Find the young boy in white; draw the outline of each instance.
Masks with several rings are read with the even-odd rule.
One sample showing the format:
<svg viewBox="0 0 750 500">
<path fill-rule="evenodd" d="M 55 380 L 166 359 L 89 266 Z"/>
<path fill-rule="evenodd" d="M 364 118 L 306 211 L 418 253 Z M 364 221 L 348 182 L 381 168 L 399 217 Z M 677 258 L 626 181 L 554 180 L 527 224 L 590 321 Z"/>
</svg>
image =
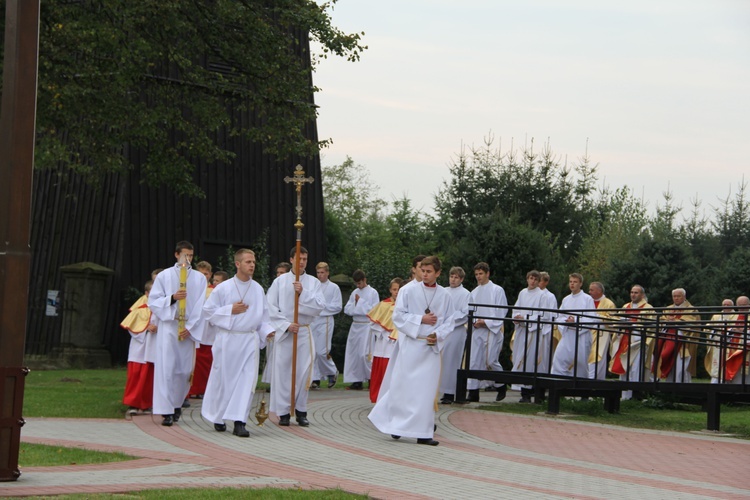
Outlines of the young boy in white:
<svg viewBox="0 0 750 500">
<path fill-rule="evenodd" d="M 436 280 L 440 273 L 441 263 L 438 257 L 426 257 L 422 262 L 421 269 L 423 282 L 400 289 L 393 317 L 394 324 L 399 333 L 397 346 L 388 365 L 378 400 L 368 417 L 378 430 L 397 439 L 403 436 L 417 439 L 418 444 L 435 446 L 439 444 L 434 438 L 434 412 L 441 367 L 440 350 L 454 327 L 453 318 L 454 311 L 449 294 L 445 289 L 437 285 Z"/>
<path fill-rule="evenodd" d="M 352 316 L 352 322 L 347 339 L 345 356 L 344 375 L 344 383 L 352 383 L 347 389 L 359 390 L 363 389 L 363 382 L 369 379 L 371 367 L 367 359 L 369 348 L 369 340 L 370 322 L 367 315 L 371 309 L 377 305 L 380 300 L 378 293 L 374 288 L 368 285 L 365 273 L 358 269 L 352 275 L 356 288 L 351 294 L 344 309 L 345 314 Z"/>
<path fill-rule="evenodd" d="M 560 306 L 560 313 L 557 317 L 558 326 L 562 336 L 554 355 L 552 367 L 552 374 L 558 375 L 573 376 L 580 378 L 589 378 L 588 361 L 590 353 L 592 339 L 590 325 L 595 322 L 595 305 L 591 296 L 582 291 L 583 277 L 579 273 L 569 274 L 569 287 L 571 294 L 565 297 Z"/>
<path fill-rule="evenodd" d="M 454 403 L 457 378 L 457 371 L 460 367 L 463 356 L 467 332 L 468 308 L 470 292 L 463 287 L 462 283 L 465 277 L 465 271 L 460 267 L 452 267 L 449 272 L 449 292 L 455 312 L 453 320 L 454 324 L 454 329 L 445 342 L 442 355 L 442 366 L 439 392 L 443 394 L 440 404 L 450 404 Z"/>
</svg>

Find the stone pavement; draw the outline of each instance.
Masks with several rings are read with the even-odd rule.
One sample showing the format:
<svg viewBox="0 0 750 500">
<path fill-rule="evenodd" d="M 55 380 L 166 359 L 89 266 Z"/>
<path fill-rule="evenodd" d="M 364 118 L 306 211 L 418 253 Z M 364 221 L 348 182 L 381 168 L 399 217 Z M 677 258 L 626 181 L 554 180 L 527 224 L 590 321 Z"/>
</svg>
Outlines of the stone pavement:
<svg viewBox="0 0 750 500">
<path fill-rule="evenodd" d="M 587 498 L 650 499 L 750 498 L 750 442 L 724 437 L 637 430 L 568 421 L 558 418 L 520 416 L 476 410 L 477 405 L 441 407 L 437 415 L 437 447 L 419 446 L 411 439 L 394 440 L 378 432 L 366 419 L 371 406 L 366 392 L 322 389 L 311 393 L 309 410 L 310 428 L 278 427 L 275 415 L 262 427 L 247 424 L 252 437 L 241 440 L 229 432 L 219 433 L 200 416 L 200 401 L 194 401 L 179 423 L 170 428 L 160 426 L 160 416 L 137 416 L 129 421 L 31 418 L 23 429 L 22 441 L 127 453 L 139 459 L 116 463 L 46 467 L 23 467 L 20 480 L 0 484 L 0 496 L 51 495 L 71 493 L 128 492 L 143 489 L 175 487 L 276 487 L 314 489 L 337 488 L 378 498 Z M 482 393 L 487 402 L 495 393 Z M 508 398 L 516 400 L 517 394 L 510 391 Z"/>
</svg>

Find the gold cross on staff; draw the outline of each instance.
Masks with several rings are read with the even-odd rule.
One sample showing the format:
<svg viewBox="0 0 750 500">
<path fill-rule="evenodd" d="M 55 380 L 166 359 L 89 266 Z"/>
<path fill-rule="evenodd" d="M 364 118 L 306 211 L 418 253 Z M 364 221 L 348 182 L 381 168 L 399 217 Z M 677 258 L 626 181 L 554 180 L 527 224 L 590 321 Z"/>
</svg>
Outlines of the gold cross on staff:
<svg viewBox="0 0 750 500">
<path fill-rule="evenodd" d="M 294 257 L 294 265 L 295 281 L 300 281 L 300 274 L 302 270 L 300 268 L 300 259 L 302 232 L 304 225 L 301 220 L 302 212 L 302 204 L 301 200 L 302 186 L 306 183 L 310 183 L 314 182 L 314 177 L 304 177 L 305 173 L 301 165 L 297 165 L 293 177 L 285 177 L 283 181 L 287 183 L 294 182 L 297 194 L 297 203 L 296 208 L 297 220 L 294 226 L 296 230 L 296 249 Z M 290 414 L 295 414 L 296 392 L 297 344 L 297 339 L 298 333 L 294 332 L 292 336 L 292 355 L 291 378 Z M 293 323 L 297 324 L 299 315 L 299 293 L 295 293 Z"/>
<path fill-rule="evenodd" d="M 284 182 L 289 183 L 293 182 L 295 184 L 297 195 L 297 204 L 295 208 L 297 219 L 295 224 L 298 234 L 298 239 L 301 239 L 301 231 L 304 226 L 301 220 L 302 216 L 302 201 L 301 203 L 302 186 L 306 183 L 314 183 L 314 177 L 304 177 L 305 173 L 302 166 L 298 164 L 295 169 L 293 178 L 288 176 L 284 178 Z"/>
</svg>

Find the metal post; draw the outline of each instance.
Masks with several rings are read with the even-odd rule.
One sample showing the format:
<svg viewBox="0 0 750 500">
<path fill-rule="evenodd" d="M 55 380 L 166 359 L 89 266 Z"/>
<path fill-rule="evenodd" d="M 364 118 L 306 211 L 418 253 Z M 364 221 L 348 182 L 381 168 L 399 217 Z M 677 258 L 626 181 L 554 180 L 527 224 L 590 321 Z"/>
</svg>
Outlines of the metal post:
<svg viewBox="0 0 750 500">
<path fill-rule="evenodd" d="M 455 402 L 461 404 L 466 402 L 467 386 L 468 378 L 467 374 L 470 369 L 471 357 L 471 347 L 473 331 L 474 316 L 475 308 L 470 308 L 469 311 L 467 329 L 467 336 L 465 342 L 465 348 L 463 362 L 463 367 L 460 367 L 457 373 L 457 380 L 454 398 Z"/>
<path fill-rule="evenodd" d="M 32 178 L 34 148 L 39 31 L 39 0 L 6 0 L 2 100 L 0 119 L 0 182 L 0 389 L 0 481 L 14 481 L 19 477 L 18 460 L 20 441 L 20 429 L 23 424 L 21 413 L 23 397 L 25 369 L 21 367 L 24 353 L 30 260 L 30 233 Z"/>
</svg>

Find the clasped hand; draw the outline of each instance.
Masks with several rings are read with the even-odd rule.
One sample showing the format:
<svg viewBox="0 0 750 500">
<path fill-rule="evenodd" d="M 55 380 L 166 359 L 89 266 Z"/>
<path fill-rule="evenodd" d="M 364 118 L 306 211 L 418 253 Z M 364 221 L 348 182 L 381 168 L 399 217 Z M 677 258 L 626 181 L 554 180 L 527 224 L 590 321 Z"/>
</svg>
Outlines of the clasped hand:
<svg viewBox="0 0 750 500">
<path fill-rule="evenodd" d="M 422 317 L 422 324 L 426 324 L 432 326 L 436 324 L 438 318 L 435 314 L 430 312 L 431 313 L 424 314 Z"/>
<path fill-rule="evenodd" d="M 233 304 L 232 307 L 231 313 L 234 315 L 239 314 L 241 314 L 247 311 L 249 307 L 248 305 L 241 301 L 238 302 Z"/>
</svg>

